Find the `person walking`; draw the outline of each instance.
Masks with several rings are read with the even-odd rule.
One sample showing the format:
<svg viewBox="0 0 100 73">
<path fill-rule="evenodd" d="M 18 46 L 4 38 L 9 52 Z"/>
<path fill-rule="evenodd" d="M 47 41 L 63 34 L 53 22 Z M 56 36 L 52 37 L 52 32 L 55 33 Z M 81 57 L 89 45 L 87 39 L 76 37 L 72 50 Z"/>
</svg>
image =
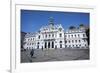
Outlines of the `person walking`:
<svg viewBox="0 0 100 73">
<path fill-rule="evenodd" d="M 32 49 L 30 53 L 31 57 L 35 56 L 34 55 L 34 50 Z"/>
</svg>

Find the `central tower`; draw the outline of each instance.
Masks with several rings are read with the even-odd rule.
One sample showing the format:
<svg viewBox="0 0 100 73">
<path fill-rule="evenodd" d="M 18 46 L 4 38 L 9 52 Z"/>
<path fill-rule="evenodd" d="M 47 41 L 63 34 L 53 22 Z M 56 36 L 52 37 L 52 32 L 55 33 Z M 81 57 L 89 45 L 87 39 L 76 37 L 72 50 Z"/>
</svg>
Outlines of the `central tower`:
<svg viewBox="0 0 100 73">
<path fill-rule="evenodd" d="M 51 17 L 49 19 L 49 25 L 52 26 L 54 25 L 54 19 L 55 18 Z"/>
</svg>

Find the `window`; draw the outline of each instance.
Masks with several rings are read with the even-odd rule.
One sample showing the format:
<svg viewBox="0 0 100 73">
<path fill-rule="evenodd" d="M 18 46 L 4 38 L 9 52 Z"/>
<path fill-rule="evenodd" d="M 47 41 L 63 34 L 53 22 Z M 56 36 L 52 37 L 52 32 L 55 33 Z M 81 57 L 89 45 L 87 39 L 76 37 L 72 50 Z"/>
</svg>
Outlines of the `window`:
<svg viewBox="0 0 100 73">
<path fill-rule="evenodd" d="M 39 41 L 37 44 L 39 45 Z"/>
<path fill-rule="evenodd" d="M 67 41 L 64 42 L 67 43 Z"/>
<path fill-rule="evenodd" d="M 77 43 L 77 40 L 74 41 Z"/>
<path fill-rule="evenodd" d="M 74 41 L 75 40 L 72 40 L 72 44 Z"/>
<path fill-rule="evenodd" d="M 40 35 L 39 34 L 38 39 L 40 39 Z"/>
<path fill-rule="evenodd" d="M 52 37 L 54 37 L 54 34 L 52 34 Z"/>
<path fill-rule="evenodd" d="M 74 36 L 72 35 L 71 35 L 72 37 Z"/>
<path fill-rule="evenodd" d="M 69 42 L 70 44 L 70 39 Z"/>
<path fill-rule="evenodd" d="M 67 35 L 64 36 L 67 37 Z"/>
<path fill-rule="evenodd" d="M 62 37 L 62 34 L 60 32 L 60 37 Z"/>
<path fill-rule="evenodd" d="M 70 35 L 67 36 L 70 37 Z"/>
<path fill-rule="evenodd" d="M 34 37 L 33 40 L 34 42 Z"/>
<path fill-rule="evenodd" d="M 85 34 L 83 34 L 83 37 L 85 37 Z"/>
<path fill-rule="evenodd" d="M 45 36 L 47 39 L 47 34 Z"/>
<path fill-rule="evenodd" d="M 62 41 L 59 42 L 62 43 Z"/>
<path fill-rule="evenodd" d="M 76 38 L 76 35 L 75 36 Z"/>
<path fill-rule="evenodd" d="M 81 47 L 81 43 L 79 46 Z"/>
<path fill-rule="evenodd" d="M 49 33 L 49 38 L 51 36 Z"/>
<path fill-rule="evenodd" d="M 79 41 L 80 43 L 80 40 Z"/>
<path fill-rule="evenodd" d="M 60 44 L 60 48 L 62 48 L 62 44 Z"/>
<path fill-rule="evenodd" d="M 80 37 L 79 33 L 78 36 L 79 37 Z"/>
</svg>

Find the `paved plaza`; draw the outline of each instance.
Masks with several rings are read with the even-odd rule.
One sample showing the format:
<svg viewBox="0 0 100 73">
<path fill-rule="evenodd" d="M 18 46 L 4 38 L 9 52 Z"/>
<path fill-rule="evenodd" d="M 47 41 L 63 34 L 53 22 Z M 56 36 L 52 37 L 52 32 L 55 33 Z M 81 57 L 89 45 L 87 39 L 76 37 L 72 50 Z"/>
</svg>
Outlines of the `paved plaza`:
<svg viewBox="0 0 100 73">
<path fill-rule="evenodd" d="M 30 51 L 32 50 L 21 51 L 21 63 L 27 63 L 30 62 L 28 63 L 33 62 L 41 62 L 56 61 L 66 61 L 81 60 L 89 60 L 89 49 L 58 49 L 44 50 L 37 49 L 35 50 L 34 51 L 34 55 L 32 58 L 30 55 Z"/>
</svg>

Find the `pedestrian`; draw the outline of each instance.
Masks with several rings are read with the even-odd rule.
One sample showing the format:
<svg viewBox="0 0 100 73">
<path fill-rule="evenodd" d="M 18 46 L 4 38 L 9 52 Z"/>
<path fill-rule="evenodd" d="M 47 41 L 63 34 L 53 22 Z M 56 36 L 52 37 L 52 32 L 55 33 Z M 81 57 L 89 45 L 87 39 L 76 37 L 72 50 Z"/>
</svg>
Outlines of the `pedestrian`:
<svg viewBox="0 0 100 73">
<path fill-rule="evenodd" d="M 34 52 L 33 48 L 30 53 L 31 57 L 33 57 L 34 53 Z"/>
</svg>

